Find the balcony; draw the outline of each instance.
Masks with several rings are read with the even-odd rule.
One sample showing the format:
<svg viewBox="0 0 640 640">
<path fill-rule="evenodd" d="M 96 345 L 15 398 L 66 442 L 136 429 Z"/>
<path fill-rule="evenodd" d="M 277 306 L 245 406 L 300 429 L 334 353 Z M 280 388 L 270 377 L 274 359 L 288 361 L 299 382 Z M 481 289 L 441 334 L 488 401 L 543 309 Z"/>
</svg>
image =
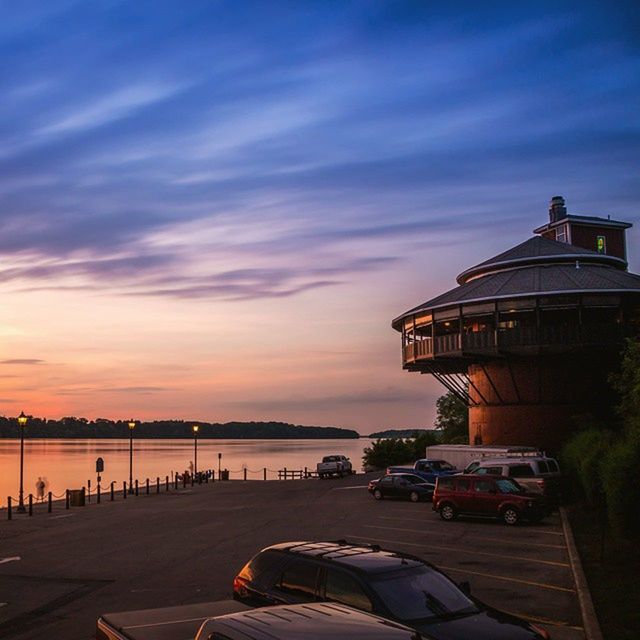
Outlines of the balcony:
<svg viewBox="0 0 640 640">
<path fill-rule="evenodd" d="M 616 324 L 599 324 L 530 326 L 502 329 L 496 332 L 492 330 L 472 332 L 461 335 L 457 333 L 427 338 L 403 346 L 403 363 L 408 364 L 423 360 L 430 360 L 440 358 L 457 358 L 479 356 L 505 355 L 511 353 L 524 355 L 536 352 L 551 352 L 562 353 L 588 347 L 618 346 L 624 338 L 623 328 Z"/>
</svg>

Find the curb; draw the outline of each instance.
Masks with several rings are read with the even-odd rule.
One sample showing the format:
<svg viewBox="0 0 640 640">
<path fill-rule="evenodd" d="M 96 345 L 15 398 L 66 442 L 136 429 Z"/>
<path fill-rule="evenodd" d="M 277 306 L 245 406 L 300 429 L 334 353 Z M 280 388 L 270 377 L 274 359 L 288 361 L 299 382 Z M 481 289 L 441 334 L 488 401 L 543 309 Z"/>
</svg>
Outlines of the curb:
<svg viewBox="0 0 640 640">
<path fill-rule="evenodd" d="M 579 602 L 583 624 L 584 632 L 587 640 L 603 640 L 603 637 L 588 586 L 567 514 L 565 508 L 561 506 L 559 509 L 561 517 L 563 530 Z"/>
</svg>

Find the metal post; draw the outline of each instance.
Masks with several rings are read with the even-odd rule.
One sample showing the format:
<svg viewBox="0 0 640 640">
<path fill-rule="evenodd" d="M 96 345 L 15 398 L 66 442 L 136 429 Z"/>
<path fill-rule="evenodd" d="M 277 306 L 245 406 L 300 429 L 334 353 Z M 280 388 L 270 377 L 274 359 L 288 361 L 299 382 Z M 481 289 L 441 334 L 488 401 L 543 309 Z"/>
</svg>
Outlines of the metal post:
<svg viewBox="0 0 640 640">
<path fill-rule="evenodd" d="M 90 504 L 91 500 L 91 481 L 89 478 L 87 485 L 88 483 L 88 491 L 87 500 Z"/>
<path fill-rule="evenodd" d="M 33 515 L 33 494 L 30 493 L 28 499 L 28 515 L 31 516 Z"/>
<path fill-rule="evenodd" d="M 67 509 L 67 511 L 70 507 L 70 493 L 68 489 L 67 489 L 65 493 L 65 509 Z"/>
<path fill-rule="evenodd" d="M 285 466 L 284 471 L 284 480 L 287 480 L 287 469 Z"/>
<path fill-rule="evenodd" d="M 98 504 L 102 503 L 101 502 L 101 495 L 100 484 L 98 483 L 96 491 L 97 501 Z"/>
<path fill-rule="evenodd" d="M 12 498 L 8 495 L 7 502 L 7 519 L 10 520 L 12 519 Z"/>
<path fill-rule="evenodd" d="M 198 430 L 194 428 L 194 474 L 198 473 L 197 459 L 197 455 L 198 449 L 197 450 L 198 440 Z"/>
<path fill-rule="evenodd" d="M 123 499 L 126 499 L 127 495 L 127 485 L 126 481 L 123 481 Z"/>
<path fill-rule="evenodd" d="M 160 479 L 161 478 L 157 477 L 156 482 L 156 493 L 160 493 Z"/>
<path fill-rule="evenodd" d="M 139 483 L 137 479 L 135 481 L 135 495 L 138 496 L 139 494 Z"/>
<path fill-rule="evenodd" d="M 169 490 L 169 477 L 170 476 L 166 475 L 165 480 L 166 491 L 168 492 Z"/>
<path fill-rule="evenodd" d="M 48 493 L 48 513 L 52 513 L 52 493 L 50 490 Z"/>
<path fill-rule="evenodd" d="M 114 501 L 114 481 L 112 481 L 110 485 L 110 497 L 111 501 Z"/>
<path fill-rule="evenodd" d="M 132 474 L 133 456 L 133 428 L 129 427 L 130 431 L 129 464 L 129 493 L 133 493 L 133 478 Z"/>
<path fill-rule="evenodd" d="M 146 482 L 146 494 L 149 495 L 150 489 L 149 477 L 148 479 L 147 477 Z"/>
<path fill-rule="evenodd" d="M 243 470 L 244 474 L 243 472 L 243 478 L 245 482 L 247 479 L 247 469 L 246 466 Z"/>
<path fill-rule="evenodd" d="M 186 488 L 187 484 L 187 475 L 186 471 L 183 475 L 183 488 Z"/>
<path fill-rule="evenodd" d="M 190 482 L 192 488 L 194 484 L 194 474 L 192 474 L 194 473 L 190 474 Z"/>
<path fill-rule="evenodd" d="M 16 511 L 20 513 L 25 513 L 24 498 L 23 478 L 24 458 L 24 426 L 20 426 L 20 433 L 21 437 L 20 444 L 20 475 L 19 498 L 19 503 Z"/>
<path fill-rule="evenodd" d="M 267 476 L 267 469 L 265 468 L 263 468 L 263 480 L 265 480 L 266 482 Z"/>
<path fill-rule="evenodd" d="M 179 480 L 178 475 L 176 472 L 174 476 L 175 490 L 178 490 L 178 484 Z"/>
<path fill-rule="evenodd" d="M 218 477 L 219 481 L 221 477 L 221 465 L 222 453 L 218 453 Z"/>
</svg>

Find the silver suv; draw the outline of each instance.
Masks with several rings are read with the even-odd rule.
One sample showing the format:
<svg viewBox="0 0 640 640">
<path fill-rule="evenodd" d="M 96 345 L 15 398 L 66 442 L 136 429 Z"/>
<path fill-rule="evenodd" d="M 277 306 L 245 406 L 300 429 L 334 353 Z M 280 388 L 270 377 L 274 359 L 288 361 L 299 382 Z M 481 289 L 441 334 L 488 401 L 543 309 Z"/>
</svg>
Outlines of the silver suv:
<svg viewBox="0 0 640 640">
<path fill-rule="evenodd" d="M 555 459 L 544 457 L 527 457 L 520 457 L 485 459 L 471 463 L 465 470 L 465 473 L 479 474 L 500 475 L 512 478 L 527 490 L 534 493 L 539 493 L 550 496 L 558 496 L 560 489 L 560 480 L 561 476 L 559 466 Z"/>
</svg>

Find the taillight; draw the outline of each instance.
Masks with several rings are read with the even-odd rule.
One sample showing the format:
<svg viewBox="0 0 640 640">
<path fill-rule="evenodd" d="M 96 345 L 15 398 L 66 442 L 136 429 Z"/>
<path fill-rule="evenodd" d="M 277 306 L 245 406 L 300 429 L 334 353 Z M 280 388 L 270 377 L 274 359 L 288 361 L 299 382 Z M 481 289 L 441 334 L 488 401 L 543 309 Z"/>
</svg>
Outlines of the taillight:
<svg viewBox="0 0 640 640">
<path fill-rule="evenodd" d="M 233 585 L 233 589 L 234 593 L 242 594 L 246 593 L 246 585 L 248 584 L 248 580 L 238 575 L 234 578 Z"/>
<path fill-rule="evenodd" d="M 537 633 L 545 640 L 550 640 L 550 636 L 548 632 L 544 629 L 541 628 L 536 625 L 530 623 L 529 625 L 532 630 Z"/>
</svg>

